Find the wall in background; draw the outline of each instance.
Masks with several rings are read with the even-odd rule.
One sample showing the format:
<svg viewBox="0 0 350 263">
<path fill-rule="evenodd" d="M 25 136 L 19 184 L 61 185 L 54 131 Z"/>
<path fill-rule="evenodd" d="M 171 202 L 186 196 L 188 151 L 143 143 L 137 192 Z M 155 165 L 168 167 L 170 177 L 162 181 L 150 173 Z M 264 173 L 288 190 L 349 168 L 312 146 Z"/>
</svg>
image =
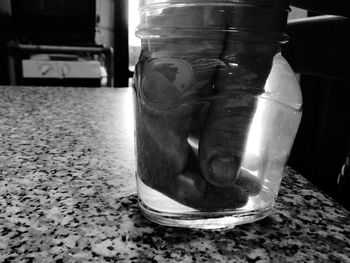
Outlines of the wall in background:
<svg viewBox="0 0 350 263">
<path fill-rule="evenodd" d="M 4 13 L 9 14 L 11 13 L 11 3 L 10 5 L 11 0 L 0 0 L 0 13 Z"/>
<path fill-rule="evenodd" d="M 96 0 L 96 31 L 95 40 L 97 44 L 101 44 L 109 47 L 113 47 L 114 45 L 114 23 L 115 1 L 111 0 Z"/>
<path fill-rule="evenodd" d="M 113 32 L 114 28 L 114 19 L 115 1 L 111 0 L 96 0 L 96 34 L 95 39 L 97 44 L 102 44 L 107 46 L 112 47 L 114 43 L 114 36 Z M 0 15 L 11 15 L 11 0 L 0 0 Z"/>
</svg>

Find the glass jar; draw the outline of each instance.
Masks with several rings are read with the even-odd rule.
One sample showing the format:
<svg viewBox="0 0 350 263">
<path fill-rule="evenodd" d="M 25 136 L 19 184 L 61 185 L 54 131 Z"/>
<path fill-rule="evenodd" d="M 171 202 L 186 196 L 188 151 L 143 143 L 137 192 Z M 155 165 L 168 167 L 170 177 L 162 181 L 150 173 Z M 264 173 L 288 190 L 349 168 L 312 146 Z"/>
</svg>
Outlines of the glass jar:
<svg viewBox="0 0 350 263">
<path fill-rule="evenodd" d="M 209 229 L 233 227 L 238 224 L 249 223 L 265 217 L 272 211 L 279 189 L 284 169 L 300 122 L 302 102 L 301 93 L 293 71 L 280 53 L 281 45 L 288 38 L 283 32 L 287 20 L 288 4 L 281 0 L 143 0 L 140 5 L 141 21 L 136 35 L 141 38 L 142 50 L 134 75 L 136 140 L 135 149 L 137 168 L 136 174 L 139 203 L 142 213 L 152 221 L 165 225 Z"/>
</svg>

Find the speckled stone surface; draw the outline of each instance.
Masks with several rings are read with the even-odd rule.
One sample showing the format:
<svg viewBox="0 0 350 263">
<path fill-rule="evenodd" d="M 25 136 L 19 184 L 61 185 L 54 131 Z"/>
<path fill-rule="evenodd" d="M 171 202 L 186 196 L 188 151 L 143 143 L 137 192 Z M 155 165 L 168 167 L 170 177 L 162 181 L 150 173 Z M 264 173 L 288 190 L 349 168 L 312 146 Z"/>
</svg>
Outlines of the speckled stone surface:
<svg viewBox="0 0 350 263">
<path fill-rule="evenodd" d="M 129 89 L 104 89 L 40 87 L 0 87 L 0 262 L 260 262 L 350 262 L 350 213 L 319 191 L 301 176 L 290 169 L 286 170 L 281 189 L 274 212 L 263 220 L 251 224 L 238 226 L 233 229 L 216 231 L 183 229 L 159 226 L 144 219 L 138 210 L 134 174 L 133 142 L 132 138 L 131 93 Z"/>
</svg>

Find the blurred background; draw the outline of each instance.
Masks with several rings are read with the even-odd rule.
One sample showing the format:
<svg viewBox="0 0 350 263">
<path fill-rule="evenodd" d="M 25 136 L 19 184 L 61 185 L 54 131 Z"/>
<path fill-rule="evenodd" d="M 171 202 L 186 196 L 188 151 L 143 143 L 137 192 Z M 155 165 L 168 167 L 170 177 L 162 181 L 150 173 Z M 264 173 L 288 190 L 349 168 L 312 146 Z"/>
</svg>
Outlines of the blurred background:
<svg viewBox="0 0 350 263">
<path fill-rule="evenodd" d="M 37 68 L 39 64 L 32 61 L 43 60 L 47 54 L 46 61 L 63 61 L 72 60 L 90 62 L 97 60 L 103 68 L 102 71 L 110 70 L 108 77 L 112 78 L 115 86 L 121 87 L 127 86 L 131 77 L 140 52 L 140 41 L 135 35 L 135 30 L 139 22 L 138 9 L 139 0 L 77 0 L 73 2 L 68 0 L 0 0 L 0 28 L 1 32 L 0 41 L 0 84 L 44 84 L 35 75 L 32 68 Z M 307 16 L 306 9 L 292 8 L 290 19 L 298 18 Z M 72 81 L 53 81 L 49 84 L 50 71 L 45 67 L 43 71 L 47 70 L 45 84 L 62 85 L 73 85 Z M 108 48 L 114 51 L 112 63 L 105 58 Z M 84 81 L 83 77 L 76 81 L 76 85 L 89 84 L 88 81 Z M 86 48 L 87 52 L 80 52 L 73 47 Z M 95 86 L 100 83 L 91 80 L 91 86 Z M 98 47 L 106 49 L 99 52 L 93 49 Z M 57 47 L 49 50 L 45 49 L 47 45 Z M 45 46 L 43 50 L 38 50 L 38 46 Z M 36 72 L 42 77 L 42 72 Z M 67 48 L 61 51 L 62 46 Z M 84 67 L 83 62 L 79 66 Z M 50 66 L 50 62 L 45 63 Z M 101 73 L 106 75 L 105 71 Z M 70 51 L 68 47 L 72 47 Z"/>
</svg>

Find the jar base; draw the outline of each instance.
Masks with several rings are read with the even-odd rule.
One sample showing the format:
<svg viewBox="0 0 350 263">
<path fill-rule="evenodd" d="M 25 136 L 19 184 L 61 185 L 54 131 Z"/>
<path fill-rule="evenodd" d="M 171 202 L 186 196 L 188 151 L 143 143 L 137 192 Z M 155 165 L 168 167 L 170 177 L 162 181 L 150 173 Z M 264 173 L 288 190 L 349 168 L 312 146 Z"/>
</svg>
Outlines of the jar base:
<svg viewBox="0 0 350 263">
<path fill-rule="evenodd" d="M 216 212 L 200 212 L 188 214 L 167 213 L 163 213 L 155 210 L 149 207 L 140 200 L 139 201 L 139 206 L 142 213 L 146 218 L 158 224 L 166 226 L 187 228 L 206 229 L 231 229 L 238 225 L 250 223 L 260 220 L 270 215 L 273 209 L 274 205 L 266 208 L 257 210 L 249 211 L 238 211 Z"/>
</svg>

